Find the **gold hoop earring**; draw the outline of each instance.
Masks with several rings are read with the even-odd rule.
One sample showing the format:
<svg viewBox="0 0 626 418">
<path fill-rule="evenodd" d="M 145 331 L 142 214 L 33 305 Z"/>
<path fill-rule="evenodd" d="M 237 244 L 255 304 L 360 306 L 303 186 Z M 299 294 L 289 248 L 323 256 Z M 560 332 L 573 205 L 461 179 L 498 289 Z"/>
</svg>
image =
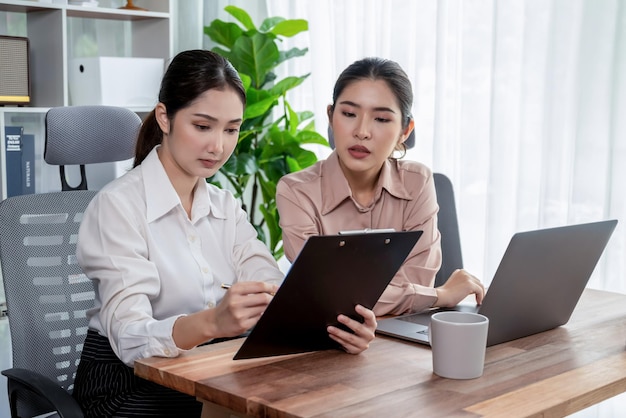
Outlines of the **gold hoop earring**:
<svg viewBox="0 0 626 418">
<path fill-rule="evenodd" d="M 398 145 L 394 150 L 389 158 L 393 160 L 396 160 L 401 159 L 405 157 L 407 153 L 407 148 L 404 142 L 403 142 L 398 144 Z M 397 157 L 393 155 L 396 152 L 401 152 L 401 155 Z"/>
</svg>

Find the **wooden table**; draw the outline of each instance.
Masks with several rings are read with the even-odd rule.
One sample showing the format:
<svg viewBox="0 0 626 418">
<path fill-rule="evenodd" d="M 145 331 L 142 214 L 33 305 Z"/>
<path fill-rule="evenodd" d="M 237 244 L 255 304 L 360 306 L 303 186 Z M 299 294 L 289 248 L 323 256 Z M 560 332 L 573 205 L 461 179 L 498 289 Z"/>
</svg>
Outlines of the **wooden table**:
<svg viewBox="0 0 626 418">
<path fill-rule="evenodd" d="M 174 359 L 146 358 L 135 363 L 135 373 L 142 377 L 196 397 L 205 402 L 204 415 L 228 411 L 239 416 L 268 417 L 382 417 L 386 418 L 418 416 L 431 417 L 525 417 L 529 416 L 556 417 L 567 415 L 626 391 L 626 295 L 586 289 L 569 323 L 554 330 L 487 348 L 485 372 L 481 378 L 470 380 L 450 380 L 433 375 L 430 348 L 379 335 L 363 354 L 351 355 L 334 350 L 249 360 L 231 360 L 243 340 L 237 340 L 196 348 Z"/>
</svg>

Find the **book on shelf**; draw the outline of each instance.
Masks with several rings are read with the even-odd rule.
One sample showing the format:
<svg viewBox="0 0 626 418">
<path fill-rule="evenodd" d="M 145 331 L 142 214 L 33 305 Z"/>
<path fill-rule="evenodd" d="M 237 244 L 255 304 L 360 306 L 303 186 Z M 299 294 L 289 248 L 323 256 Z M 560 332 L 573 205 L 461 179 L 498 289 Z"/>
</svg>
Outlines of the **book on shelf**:
<svg viewBox="0 0 626 418">
<path fill-rule="evenodd" d="M 22 191 L 22 151 L 21 143 L 23 131 L 23 127 L 13 126 L 5 126 L 5 150 L 6 166 L 4 175 L 6 176 L 7 193 L 7 197 L 10 197 L 20 195 Z"/>
<path fill-rule="evenodd" d="M 5 132 L 6 168 L 5 172 L 7 188 L 7 197 L 35 193 L 35 137 L 31 134 L 24 134 L 22 126 L 5 126 Z"/>
<path fill-rule="evenodd" d="M 23 133 L 21 143 L 21 163 L 22 189 L 21 194 L 35 194 L 35 137 L 33 134 L 27 134 Z"/>
</svg>

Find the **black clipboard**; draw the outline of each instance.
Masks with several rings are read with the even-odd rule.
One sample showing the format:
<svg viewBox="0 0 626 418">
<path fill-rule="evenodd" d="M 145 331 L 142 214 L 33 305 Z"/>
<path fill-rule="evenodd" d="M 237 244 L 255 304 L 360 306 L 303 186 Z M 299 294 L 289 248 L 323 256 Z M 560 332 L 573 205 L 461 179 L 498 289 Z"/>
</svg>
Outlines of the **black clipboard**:
<svg viewBox="0 0 626 418">
<path fill-rule="evenodd" d="M 342 313 L 362 322 L 362 317 L 355 312 L 356 303 L 371 309 L 375 304 L 422 234 L 422 231 L 412 231 L 367 230 L 363 231 L 351 231 L 337 235 L 313 236 L 309 238 L 293 263 L 277 293 L 256 325 L 251 331 L 233 359 L 245 359 L 298 353 L 336 348 L 341 347 L 329 337 L 326 329 L 328 325 L 341 326 L 337 321 L 337 315 Z"/>
</svg>

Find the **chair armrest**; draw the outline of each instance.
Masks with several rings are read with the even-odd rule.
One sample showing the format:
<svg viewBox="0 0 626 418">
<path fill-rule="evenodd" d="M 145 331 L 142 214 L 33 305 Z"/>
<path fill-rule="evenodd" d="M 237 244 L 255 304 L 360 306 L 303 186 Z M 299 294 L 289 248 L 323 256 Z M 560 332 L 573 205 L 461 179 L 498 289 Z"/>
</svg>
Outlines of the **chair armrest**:
<svg viewBox="0 0 626 418">
<path fill-rule="evenodd" d="M 65 390 L 49 379 L 35 372 L 26 369 L 15 368 L 4 370 L 0 372 L 8 378 L 9 403 L 13 403 L 13 393 L 28 392 L 48 402 L 57 412 L 60 418 L 82 418 L 84 415 L 77 401 Z M 13 409 L 15 405 L 9 405 Z"/>
</svg>

